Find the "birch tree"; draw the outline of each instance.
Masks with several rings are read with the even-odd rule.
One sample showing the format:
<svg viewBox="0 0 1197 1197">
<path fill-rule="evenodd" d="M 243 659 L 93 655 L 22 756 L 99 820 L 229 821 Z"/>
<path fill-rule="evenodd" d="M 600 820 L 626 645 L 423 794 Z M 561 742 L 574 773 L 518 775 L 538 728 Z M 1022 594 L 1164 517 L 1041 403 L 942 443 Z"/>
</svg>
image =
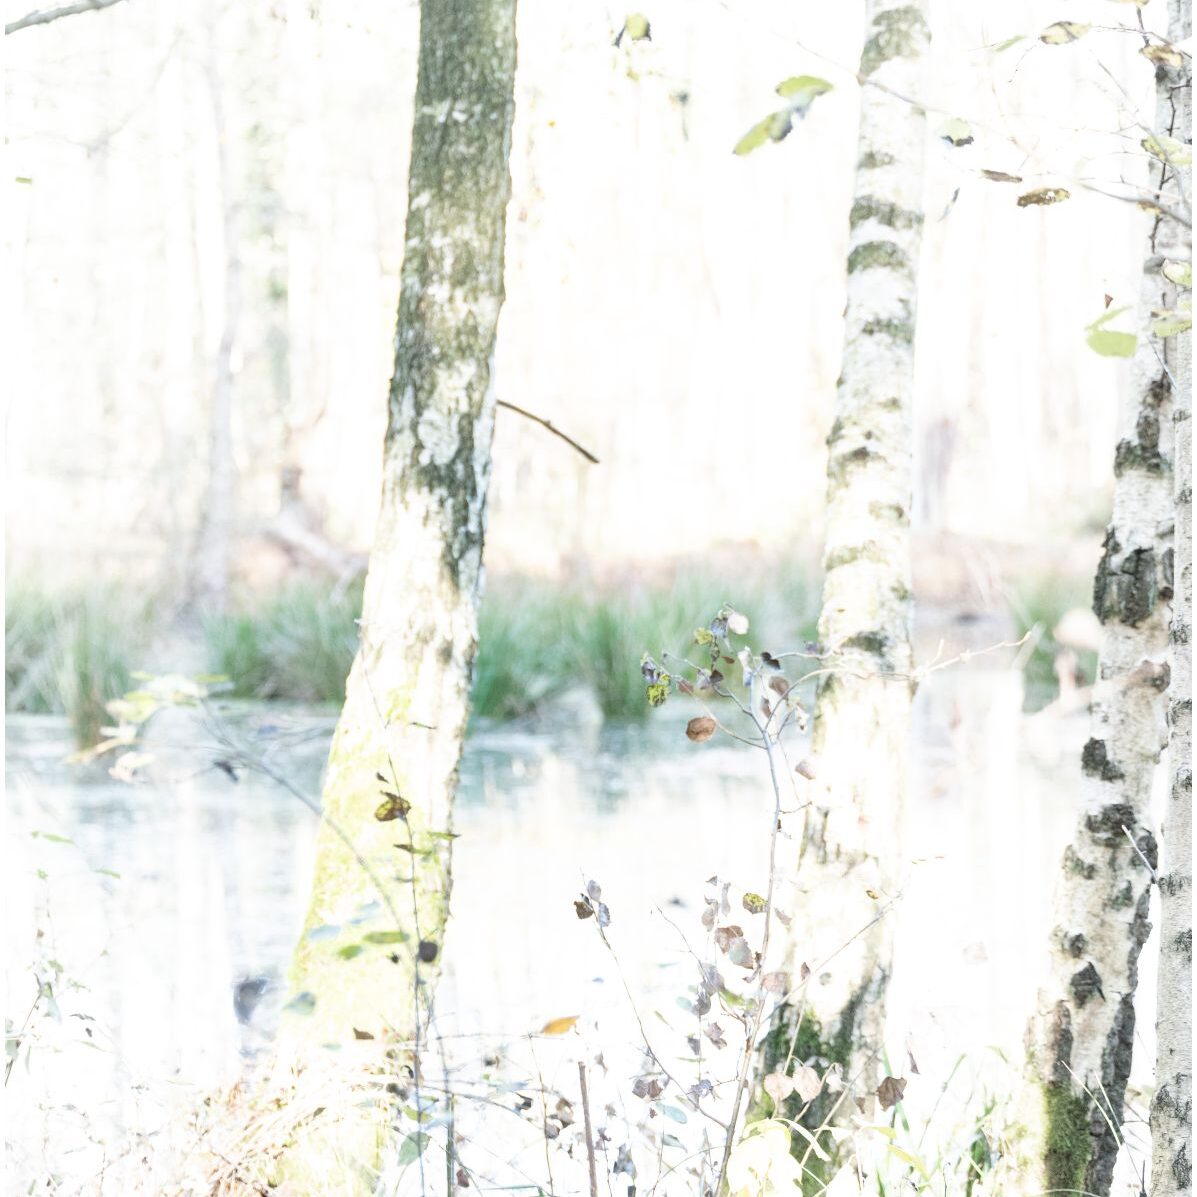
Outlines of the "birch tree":
<svg viewBox="0 0 1197 1197">
<path fill-rule="evenodd" d="M 1166 335 L 1161 315 L 1178 307 L 1171 260 L 1187 256 L 1179 243 L 1185 228 L 1173 215 L 1187 194 L 1170 162 L 1177 122 L 1174 110 L 1175 68 L 1159 62 L 1156 130 L 1143 142 L 1153 160 L 1153 184 L 1158 202 L 1145 257 L 1141 305 L 1151 334 L 1141 337 L 1134 364 L 1135 384 L 1120 415 L 1121 429 L 1114 460 L 1115 484 L 1113 512 L 1094 584 L 1094 607 L 1104 629 L 1088 739 L 1082 751 L 1079 818 L 1063 857 L 1049 948 L 1050 966 L 1028 1033 L 1030 1088 L 1027 1097 L 1026 1188 L 1073 1189 L 1104 1196 L 1111 1190 L 1135 1035 L 1135 996 L 1139 953 L 1151 930 L 1147 912 L 1158 853 L 1151 812 L 1152 781 L 1166 740 L 1165 719 L 1169 681 L 1167 650 L 1173 580 L 1172 421 L 1181 376 L 1176 359 L 1181 336 Z"/>
<path fill-rule="evenodd" d="M 1170 786 L 1163 825 L 1160 878 L 1160 950 L 1157 995 L 1157 1032 L 1156 1089 L 1151 1109 L 1152 1197 L 1178 1197 L 1192 1190 L 1192 664 L 1192 331 L 1179 330 L 1163 340 L 1161 368 L 1166 368 L 1174 385 L 1174 590 L 1170 656 L 1169 755 Z M 1191 154 L 1192 120 L 1191 59 L 1183 57 L 1178 66 L 1158 65 L 1158 127 L 1171 137 L 1177 149 L 1161 167 L 1161 175 L 1173 174 L 1170 200 L 1183 205 L 1191 195 L 1192 167 L 1180 164 Z M 1152 248 L 1162 261 L 1161 274 L 1155 278 L 1155 303 L 1167 312 L 1179 309 L 1176 281 L 1191 277 L 1191 234 L 1179 222 L 1164 217 L 1157 224 Z M 1169 41 L 1175 44 L 1191 37 L 1191 8 L 1184 0 L 1169 0 Z"/>
<path fill-rule="evenodd" d="M 924 4 L 872 0 L 867 9 L 867 37 L 859 66 L 862 86 L 857 172 L 850 218 L 845 344 L 829 447 L 824 587 L 818 636 L 831 655 L 818 693 L 813 734 L 818 777 L 804 835 L 796 902 L 793 944 L 813 967 L 872 921 L 871 927 L 848 944 L 824 974 L 811 976 L 803 1002 L 783 1007 L 765 1053 L 766 1072 L 792 1053 L 801 1060 L 815 1053 L 871 1077 L 882 1037 L 885 992 L 890 970 L 889 920 L 876 917 L 898 886 L 899 842 L 912 692 L 910 627 L 911 577 L 909 528 L 912 480 L 912 425 L 916 280 L 921 239 L 925 124 L 923 112 L 901 97 L 918 93 L 919 64 L 930 40 Z"/>
<path fill-rule="evenodd" d="M 449 893 L 452 812 L 476 643 L 486 500 L 495 405 L 492 380 L 496 325 L 503 297 L 504 239 L 515 61 L 515 0 L 425 0 L 422 9 L 406 232 L 380 514 L 366 581 L 360 640 L 325 773 L 322 820 L 305 931 L 294 953 L 285 1038 L 292 1046 L 350 1042 L 365 1035 L 417 1047 L 428 994 L 438 969 Z"/>
</svg>

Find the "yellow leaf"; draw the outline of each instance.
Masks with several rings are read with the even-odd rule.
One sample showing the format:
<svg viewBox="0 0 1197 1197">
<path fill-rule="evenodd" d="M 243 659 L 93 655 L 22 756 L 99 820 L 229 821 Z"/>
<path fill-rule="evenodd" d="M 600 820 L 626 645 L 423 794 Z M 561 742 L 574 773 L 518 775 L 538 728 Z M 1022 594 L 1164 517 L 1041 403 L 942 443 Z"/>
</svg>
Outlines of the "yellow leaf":
<svg viewBox="0 0 1197 1197">
<path fill-rule="evenodd" d="M 566 1033 L 574 1027 L 578 1020 L 578 1015 L 555 1018 L 549 1021 L 542 1027 L 541 1034 L 548 1035 L 561 1035 Z"/>
</svg>

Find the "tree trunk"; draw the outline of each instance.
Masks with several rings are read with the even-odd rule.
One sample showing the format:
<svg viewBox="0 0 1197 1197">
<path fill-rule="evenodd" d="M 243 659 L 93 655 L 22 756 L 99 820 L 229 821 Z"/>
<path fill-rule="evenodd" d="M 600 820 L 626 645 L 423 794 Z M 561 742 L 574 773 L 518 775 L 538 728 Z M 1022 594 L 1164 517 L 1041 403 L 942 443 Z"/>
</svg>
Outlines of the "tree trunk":
<svg viewBox="0 0 1197 1197">
<path fill-rule="evenodd" d="M 858 162 L 851 223 L 844 356 L 829 447 L 827 517 L 820 641 L 832 655 L 817 696 L 813 748 L 818 767 L 799 865 L 791 942 L 815 971 L 801 1003 L 783 1008 L 764 1052 L 767 1071 L 792 1052 L 800 1060 L 816 1054 L 840 1062 L 850 1076 L 863 1067 L 862 1083 L 869 1088 L 882 1042 L 885 990 L 890 971 L 889 919 L 881 918 L 844 948 L 853 934 L 870 923 L 896 891 L 911 700 L 910 563 L 915 297 L 921 235 L 925 121 L 922 111 L 892 93 L 917 94 L 921 58 L 930 40 L 924 5 L 870 0 L 861 66 L 862 87 Z M 824 972 L 817 964 L 844 946 Z"/>
<path fill-rule="evenodd" d="M 235 474 L 233 435 L 234 380 L 233 354 L 239 331 L 242 302 L 242 268 L 240 244 L 240 215 L 229 145 L 230 136 L 224 106 L 215 13 L 210 18 L 204 73 L 211 103 L 216 150 L 223 237 L 223 305 L 221 333 L 215 356 L 209 401 L 207 478 L 198 535 L 193 555 L 189 599 L 194 610 L 202 616 L 222 614 L 227 607 L 234 522 Z"/>
<path fill-rule="evenodd" d="M 1192 352 L 1191 331 L 1165 338 L 1160 349 L 1174 385 L 1174 590 L 1170 661 L 1171 671 L 1169 759 L 1170 787 L 1163 825 L 1160 878 L 1160 953 L 1158 973 L 1156 1091 L 1151 1110 L 1152 1197 L 1179 1197 L 1192 1191 L 1192 657 Z M 1159 67 L 1157 127 L 1188 147 L 1192 134 L 1191 58 L 1178 70 Z M 1153 250 L 1164 261 L 1191 263 L 1191 235 L 1176 222 L 1165 218 L 1158 223 Z M 1191 9 L 1186 0 L 1169 0 L 1169 41 L 1176 43 L 1191 37 Z M 1169 309 L 1177 308 L 1178 292 L 1163 275 L 1155 277 L 1154 304 Z M 1178 177 L 1171 202 L 1184 204 L 1191 195 L 1192 171 L 1173 168 Z"/>
<path fill-rule="evenodd" d="M 1104 627 L 1098 681 L 1090 713 L 1090 736 L 1083 750 L 1080 815 L 1071 841 L 1065 851 L 1057 896 L 1048 976 L 1028 1031 L 1029 1088 L 1026 1097 L 1025 1181 L 1027 1189 L 1078 1189 L 1104 1197 L 1111 1189 L 1133 1050 L 1138 957 L 1151 929 L 1147 914 L 1157 853 L 1151 810 L 1153 778 L 1166 738 L 1167 646 L 1173 581 L 1171 440 L 1177 374 L 1173 347 L 1189 334 L 1162 341 L 1144 331 L 1135 360 L 1135 385 L 1120 416 L 1121 436 L 1116 449 L 1114 508 L 1095 582 L 1094 607 Z M 1145 262 L 1142 301 L 1144 323 L 1152 309 L 1176 306 L 1176 290 L 1160 272 L 1182 229 L 1170 218 L 1156 217 Z M 1166 70 L 1161 74 L 1159 128 L 1166 133 L 1173 125 Z M 1156 172 L 1156 190 L 1165 192 L 1164 169 Z"/>
<path fill-rule="evenodd" d="M 310 908 L 292 967 L 293 1000 L 284 1023 L 284 1039 L 293 1048 L 352 1043 L 360 1035 L 417 1049 L 439 963 L 449 894 L 452 809 L 474 660 L 494 399 L 491 367 L 503 290 L 504 237 L 515 64 L 515 0 L 424 0 L 422 11 L 405 248 L 379 522 L 367 573 L 360 643 L 328 762 Z M 334 1149 L 342 1158 L 363 1140 L 338 1130 Z M 320 1192 L 313 1171 L 303 1192 Z"/>
</svg>

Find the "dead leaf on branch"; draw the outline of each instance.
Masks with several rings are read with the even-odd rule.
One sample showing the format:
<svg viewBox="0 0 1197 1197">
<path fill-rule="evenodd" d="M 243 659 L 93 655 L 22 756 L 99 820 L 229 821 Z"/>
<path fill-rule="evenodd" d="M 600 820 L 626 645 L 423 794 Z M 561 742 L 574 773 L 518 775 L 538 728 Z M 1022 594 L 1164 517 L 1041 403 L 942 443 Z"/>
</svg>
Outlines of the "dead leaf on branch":
<svg viewBox="0 0 1197 1197">
<path fill-rule="evenodd" d="M 1020 196 L 1017 201 L 1017 205 L 1021 208 L 1032 206 L 1046 206 L 1062 202 L 1070 198 L 1070 192 L 1062 187 L 1045 187 L 1030 191 Z"/>
<path fill-rule="evenodd" d="M 693 742 L 699 743 L 704 742 L 712 738 L 717 728 L 716 720 L 708 715 L 702 715 L 689 720 L 686 726 L 686 736 Z"/>
<path fill-rule="evenodd" d="M 663 1094 L 663 1087 L 657 1078 L 638 1077 L 633 1084 L 633 1093 L 636 1097 L 646 1100 L 655 1100 Z"/>
<path fill-rule="evenodd" d="M 559 1017 L 549 1021 L 541 1028 L 541 1034 L 551 1036 L 561 1035 L 566 1033 L 574 1027 L 580 1017 L 575 1015 Z"/>
<path fill-rule="evenodd" d="M 822 1092 L 823 1082 L 816 1070 L 808 1065 L 802 1065 L 796 1071 L 793 1078 L 794 1089 L 805 1104 L 814 1100 Z"/>
<path fill-rule="evenodd" d="M 717 1050 L 728 1046 L 721 1025 L 716 1022 L 709 1022 L 703 1028 L 703 1032 Z"/>
<path fill-rule="evenodd" d="M 719 949 L 726 954 L 730 949 L 735 940 L 743 938 L 743 929 L 737 925 L 729 925 L 716 928 L 714 934 L 714 940 Z"/>
<path fill-rule="evenodd" d="M 907 1083 L 905 1078 L 895 1078 L 891 1076 L 886 1076 L 876 1090 L 876 1095 L 883 1111 L 888 1110 L 902 1100 Z"/>
</svg>

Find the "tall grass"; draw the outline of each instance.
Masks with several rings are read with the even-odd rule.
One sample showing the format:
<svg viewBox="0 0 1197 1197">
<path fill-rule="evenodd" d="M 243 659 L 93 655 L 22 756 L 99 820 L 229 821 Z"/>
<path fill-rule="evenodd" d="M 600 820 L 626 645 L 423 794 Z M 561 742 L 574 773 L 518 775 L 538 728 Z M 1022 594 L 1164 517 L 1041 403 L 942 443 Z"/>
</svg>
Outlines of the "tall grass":
<svg viewBox="0 0 1197 1197">
<path fill-rule="evenodd" d="M 5 681 L 6 709 L 11 712 L 67 714 L 76 743 L 82 747 L 95 743 L 108 717 L 104 704 L 130 689 L 130 674 L 147 646 L 148 632 L 144 604 L 115 586 L 52 592 L 30 585 L 17 585 L 7 593 L 5 616 Z"/>
<path fill-rule="evenodd" d="M 210 671 L 227 676 L 237 697 L 338 705 L 344 699 L 345 685 L 357 644 L 357 621 L 361 608 L 361 586 L 336 595 L 311 585 L 295 585 L 271 599 L 234 614 L 208 620 L 204 629 Z"/>
<path fill-rule="evenodd" d="M 1070 649 L 1054 640 L 1054 631 L 1065 613 L 1076 608 L 1089 609 L 1092 602 L 1091 579 L 1080 575 L 1049 574 L 1026 582 L 1014 592 L 1010 599 L 1010 607 L 1019 637 L 1030 633 L 1034 647 L 1025 658 L 1024 671 L 1028 706 L 1034 709 L 1044 706 L 1058 695 L 1059 688 L 1055 662 L 1062 652 L 1073 651 L 1076 657 L 1080 685 L 1090 685 L 1096 676 L 1097 654 L 1091 651 Z"/>
<path fill-rule="evenodd" d="M 752 618 L 754 643 L 764 635 L 776 648 L 814 635 L 813 586 L 797 572 L 784 572 L 770 579 L 686 570 L 668 581 L 531 591 L 528 584 L 499 583 L 486 594 L 480 615 L 480 644 L 474 691 L 474 711 L 481 716 L 506 717 L 527 713 L 552 696 L 577 685 L 591 689 L 605 719 L 642 720 L 649 712 L 639 661 L 644 653 L 685 655 L 692 648 L 695 629 L 706 624 L 726 601 L 736 605 Z"/>
<path fill-rule="evenodd" d="M 643 653 L 688 653 L 695 628 L 705 625 L 724 602 L 731 602 L 753 619 L 753 642 L 779 650 L 813 635 L 815 589 L 798 569 L 760 576 L 689 569 L 672 576 L 587 587 L 509 577 L 495 579 L 485 595 L 479 615 L 480 635 L 473 689 L 473 713 L 493 719 L 516 719 L 541 709 L 569 688 L 589 687 L 607 719 L 642 719 L 649 711 L 639 664 Z M 6 692 L 10 710 L 67 712 L 80 743 L 93 743 L 106 716 L 103 704 L 130 689 L 130 671 L 154 666 L 141 657 L 150 633 L 149 613 L 115 588 L 51 595 L 27 585 L 10 592 L 6 620 Z M 229 678 L 236 697 L 339 705 L 356 648 L 361 585 L 339 595 L 308 582 L 204 623 L 206 669 Z"/>
</svg>

